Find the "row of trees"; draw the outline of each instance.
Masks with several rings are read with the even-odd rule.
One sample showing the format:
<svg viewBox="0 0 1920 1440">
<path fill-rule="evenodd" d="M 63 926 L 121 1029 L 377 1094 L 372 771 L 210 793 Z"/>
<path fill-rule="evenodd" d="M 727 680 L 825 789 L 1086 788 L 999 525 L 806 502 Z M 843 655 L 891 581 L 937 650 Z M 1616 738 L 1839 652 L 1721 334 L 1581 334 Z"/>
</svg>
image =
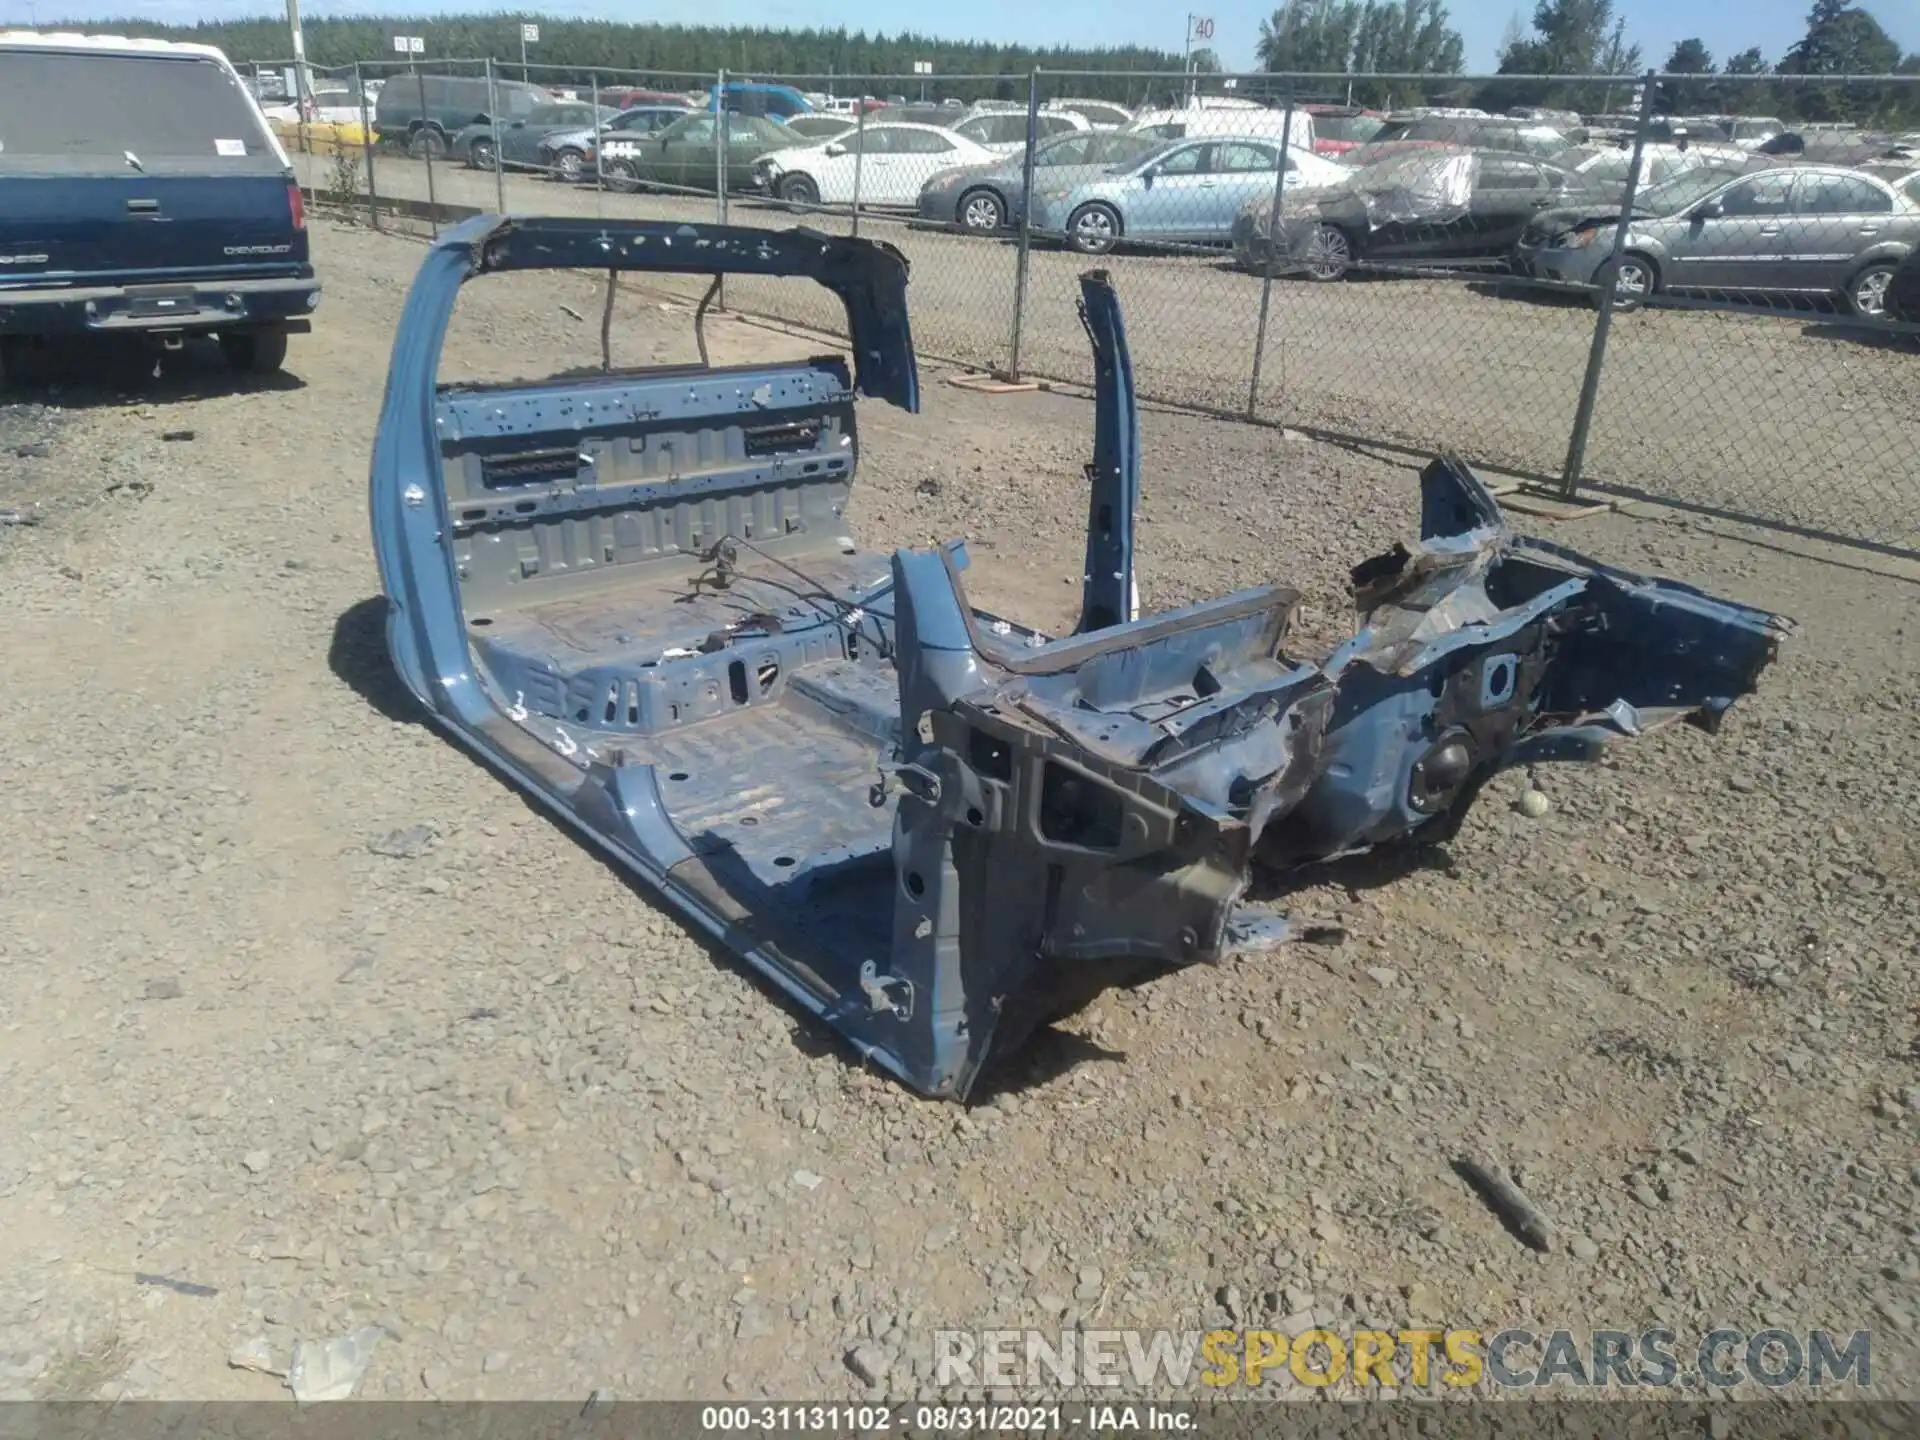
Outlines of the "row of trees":
<svg viewBox="0 0 1920 1440">
<path fill-rule="evenodd" d="M 932 62 L 934 88 L 945 94 L 966 90 L 940 78 L 961 75 L 1021 77 L 1034 68 L 1120 72 L 1180 71 L 1183 55 L 1142 47 L 1033 47 L 936 39 L 911 33 L 889 36 L 862 31 L 641 24 L 550 18 L 530 8 L 524 17 L 539 22 L 540 39 L 528 52 L 529 61 L 580 81 L 592 70 L 613 70 L 708 76 L 723 67 L 740 74 L 848 78 L 856 89 L 859 77 L 913 75 L 916 62 Z M 398 35 L 423 37 L 426 59 L 494 57 L 514 74 L 520 53 L 521 15 L 503 14 L 422 17 L 362 16 L 309 19 L 303 27 L 307 59 L 321 69 L 395 59 L 391 40 Z M 117 33 L 189 40 L 220 46 L 237 64 L 286 60 L 291 48 L 287 26 L 278 19 L 263 18 L 168 26 L 137 19 L 100 22 L 99 29 Z M 1116 98 L 1145 98 L 1127 95 L 1125 80 L 1109 86 Z M 1025 99 L 1025 84 L 1000 86 L 1009 95 Z M 905 80 L 889 89 L 913 88 Z"/>
<path fill-rule="evenodd" d="M 743 73 L 847 78 L 850 90 L 864 77 L 911 74 L 917 61 L 933 63 L 935 92 L 963 97 L 1024 98 L 1020 76 L 1032 68 L 1109 72 L 1104 78 L 1072 81 L 1074 92 L 1137 102 L 1166 97 L 1179 86 L 1128 78 L 1127 72 L 1178 71 L 1184 56 L 1145 47 L 1034 47 L 944 40 L 908 33 L 890 37 L 861 31 L 635 24 L 539 17 L 541 35 L 529 58 L 568 80 L 583 80 L 590 69 L 710 74 L 722 67 Z M 1350 76 L 1341 97 L 1382 107 L 1426 101 L 1487 106 L 1559 105 L 1582 110 L 1623 106 L 1627 97 L 1548 79 L 1463 83 L 1464 47 L 1443 0 L 1285 0 L 1260 27 L 1257 56 L 1265 72 L 1320 72 Z M 1682 40 L 1666 58 L 1664 70 L 1703 78 L 1676 86 L 1672 108 L 1768 112 L 1805 120 L 1860 119 L 1920 125 L 1920 79 L 1911 85 L 1866 87 L 1802 82 L 1728 84 L 1728 77 L 1912 74 L 1920 78 L 1920 54 L 1905 55 L 1870 12 L 1845 0 L 1814 0 L 1804 37 L 1772 66 L 1755 46 L 1732 56 L 1720 67 L 1699 38 Z M 1635 73 L 1647 63 L 1611 0 L 1537 0 L 1529 31 L 1515 18 L 1500 48 L 1499 71 L 1503 76 Z M 520 16 L 475 14 L 427 18 L 349 17 L 314 19 L 304 27 L 308 57 L 322 68 L 391 58 L 394 35 L 422 35 L 428 57 L 518 57 Z M 261 18 L 170 27 L 136 19 L 102 22 L 101 28 L 129 34 L 191 39 L 218 45 L 238 63 L 284 60 L 291 46 L 283 22 Z M 1431 82 L 1387 82 L 1369 78 L 1385 73 L 1431 75 Z M 1191 59 L 1202 73 L 1220 69 L 1212 51 L 1196 51 Z M 963 85 L 942 76 L 1004 76 L 997 84 Z M 1272 88 L 1241 82 L 1242 93 Z"/>
<path fill-rule="evenodd" d="M 1630 39 L 1612 0 L 1537 0 L 1529 30 L 1523 30 L 1516 14 L 1499 48 L 1499 74 L 1516 78 L 1470 85 L 1456 79 L 1463 67 L 1463 45 L 1442 0 L 1286 0 L 1262 25 L 1256 54 L 1267 71 L 1335 73 L 1354 77 L 1353 98 L 1369 103 L 1448 102 L 1502 109 L 1525 105 L 1607 110 L 1628 101 L 1624 89 L 1518 76 L 1632 75 L 1648 67 L 1641 47 Z M 1721 69 L 1698 37 L 1676 43 L 1661 68 L 1670 73 L 1702 76 L 1700 83 L 1678 82 L 1664 98 L 1675 108 L 1764 111 L 1804 120 L 1867 119 L 1920 121 L 1920 85 L 1850 86 L 1794 82 L 1762 84 L 1755 77 L 1920 74 L 1920 53 L 1906 56 L 1870 12 L 1845 0 L 1814 0 L 1805 35 L 1773 66 L 1756 46 L 1729 57 Z M 1392 85 L 1365 77 L 1385 72 L 1433 75 L 1433 82 Z"/>
</svg>

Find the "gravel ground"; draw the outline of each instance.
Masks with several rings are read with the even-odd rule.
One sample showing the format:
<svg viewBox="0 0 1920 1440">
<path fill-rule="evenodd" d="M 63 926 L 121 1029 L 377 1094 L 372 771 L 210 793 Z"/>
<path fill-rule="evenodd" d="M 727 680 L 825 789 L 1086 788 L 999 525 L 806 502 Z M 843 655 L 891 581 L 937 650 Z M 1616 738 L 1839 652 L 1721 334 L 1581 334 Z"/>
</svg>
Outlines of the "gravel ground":
<svg viewBox="0 0 1920 1440">
<path fill-rule="evenodd" d="M 1744 516 L 1920 550 L 1920 450 L 1913 444 L 1913 417 L 1920 414 L 1920 347 L 1868 343 L 1831 317 L 1655 310 L 1621 318 L 1611 338 L 1584 470 L 1588 480 Z M 1424 447 L 1450 446 L 1484 463 L 1552 477 L 1561 474 L 1593 335 L 1593 309 L 1556 293 L 1504 293 L 1492 284 L 1377 276 L 1326 286 L 1281 279 L 1272 290 L 1258 401 L 1261 416 L 1284 424 Z M 1143 395 L 1237 414 L 1247 406 L 1261 306 L 1261 282 L 1217 257 L 1120 254 L 1097 261 L 1043 245 L 1033 251 L 1020 367 L 1035 375 L 1090 382 L 1087 352 L 1077 314 L 1077 275 L 1094 262 L 1113 270 L 1123 288 Z M 926 353 L 983 366 L 1008 365 L 1017 255 L 1012 242 L 910 229 L 896 221 L 863 215 L 864 229 L 899 245 L 914 263 L 916 341 Z M 511 211 L 712 221 L 711 198 L 607 194 L 518 173 L 504 178 L 446 163 L 433 167 L 439 202 Z M 808 325 L 834 323 L 819 299 L 750 280 L 735 284 L 736 304 Z M 425 164 L 381 154 L 374 172 L 380 195 L 426 199 Z M 784 227 L 795 222 L 783 207 L 734 201 L 733 222 Z M 811 215 L 805 223 L 844 234 L 847 216 Z M 330 161 L 308 161 L 324 185 Z"/>
<path fill-rule="evenodd" d="M 363 479 L 392 329 L 419 247 L 323 222 L 314 239 L 328 294 L 282 385 L 233 386 L 202 353 L 124 396 L 50 371 L 29 404 L 0 410 L 0 504 L 40 523 L 0 526 L 10 669 L 0 693 L 0 1084 L 0 1396 L 235 1398 L 285 1394 L 277 1377 L 229 1364 L 239 1346 L 284 1369 L 292 1345 L 380 1326 L 361 1394 L 380 1397 L 851 1396 L 923 1392 L 934 1328 L 1406 1323 L 1872 1329 L 1875 1387 L 1912 1396 L 1920 1309 L 1920 1106 L 1915 975 L 1920 649 L 1912 584 L 1801 556 L 1726 526 L 1604 515 L 1539 533 L 1798 617 L 1800 634 L 1718 739 L 1685 728 L 1537 778 L 1552 808 L 1525 819 L 1506 776 L 1440 862 L 1405 872 L 1349 863 L 1289 898 L 1296 915 L 1344 924 L 1348 943 L 1239 957 L 1101 1001 L 1037 1045 L 973 1108 L 926 1102 L 867 1072 L 417 719 L 385 668 Z M 1280 577 L 1304 587 L 1316 635 L 1343 634 L 1342 570 L 1415 523 L 1409 462 L 1189 414 L 1145 414 L 1144 598 L 1153 608 Z M 981 603 L 1056 625 L 1073 604 L 1092 407 L 1066 394 L 972 395 L 929 377 L 921 417 L 862 402 L 864 461 L 852 521 L 874 547 L 967 533 Z M 475 286 L 448 342 L 446 377 L 540 374 L 595 359 L 597 286 L 586 276 L 519 276 Z M 1562 1229 L 1552 1254 L 1523 1249 L 1448 1169 L 1461 1149 L 1501 1154 Z M 616 359 L 690 358 L 686 308 L 625 295 Z M 818 347 L 722 318 L 711 331 L 720 360 Z"/>
</svg>

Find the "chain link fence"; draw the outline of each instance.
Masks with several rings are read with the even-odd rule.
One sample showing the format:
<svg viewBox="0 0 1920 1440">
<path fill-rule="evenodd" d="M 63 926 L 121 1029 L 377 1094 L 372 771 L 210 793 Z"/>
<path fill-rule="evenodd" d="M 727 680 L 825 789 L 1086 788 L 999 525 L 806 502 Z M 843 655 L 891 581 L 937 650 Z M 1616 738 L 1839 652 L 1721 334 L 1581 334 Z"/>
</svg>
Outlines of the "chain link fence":
<svg viewBox="0 0 1920 1440">
<path fill-rule="evenodd" d="M 1920 156 L 1920 79 L 1102 74 L 848 77 L 657 73 L 441 60 L 363 65 L 315 79 L 309 112 L 280 127 L 315 193 L 364 210 L 372 223 L 427 228 L 481 210 L 704 221 L 861 235 L 896 245 L 911 262 L 914 337 L 922 355 L 1008 376 L 1091 382 L 1076 278 L 1094 265 L 1113 271 L 1123 298 L 1142 397 L 1330 436 L 1460 453 L 1565 493 L 1615 492 L 1881 546 L 1920 550 L 1920 272 Z M 727 307 L 838 335 L 844 319 L 818 287 L 735 276 L 720 298 Z M 653 276 L 654 289 L 697 300 L 705 284 Z M 1778 111 L 1836 120 L 1787 125 Z"/>
</svg>

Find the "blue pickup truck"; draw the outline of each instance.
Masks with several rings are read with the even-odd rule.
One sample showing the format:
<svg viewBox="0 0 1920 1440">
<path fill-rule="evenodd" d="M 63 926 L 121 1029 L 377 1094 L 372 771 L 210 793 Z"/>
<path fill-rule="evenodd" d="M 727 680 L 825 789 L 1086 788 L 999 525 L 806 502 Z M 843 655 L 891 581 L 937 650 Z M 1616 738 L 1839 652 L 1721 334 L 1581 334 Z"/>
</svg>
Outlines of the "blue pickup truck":
<svg viewBox="0 0 1920 1440">
<path fill-rule="evenodd" d="M 188 336 L 213 335 L 232 368 L 253 374 L 277 371 L 285 361 L 288 334 L 307 331 L 321 291 L 310 260 L 303 201 L 290 162 L 230 63 L 212 47 L 105 36 L 0 31 L 0 367 L 9 350 L 73 332 L 123 336 L 176 349 Z"/>
</svg>

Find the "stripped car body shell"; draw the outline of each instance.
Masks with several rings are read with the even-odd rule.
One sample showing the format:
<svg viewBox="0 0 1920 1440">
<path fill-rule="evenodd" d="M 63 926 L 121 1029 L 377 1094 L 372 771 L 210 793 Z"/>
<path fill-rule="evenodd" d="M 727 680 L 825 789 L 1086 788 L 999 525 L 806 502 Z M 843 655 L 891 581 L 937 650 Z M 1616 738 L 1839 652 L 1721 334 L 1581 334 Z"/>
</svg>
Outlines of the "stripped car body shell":
<svg viewBox="0 0 1920 1440">
<path fill-rule="evenodd" d="M 1784 625 L 1774 617 L 1508 535 L 1494 499 L 1460 461 L 1438 460 L 1424 474 L 1421 537 L 1355 570 L 1360 633 L 1319 662 L 1287 654 L 1297 592 L 1278 584 L 1135 620 L 1134 517 L 1140 488 L 1137 412 L 1119 301 L 1102 271 L 1082 277 L 1082 311 L 1095 355 L 1096 403 L 1082 615 L 1072 634 L 1054 639 L 970 605 L 961 543 L 866 555 L 842 528 L 856 461 L 855 391 L 913 412 L 920 401 L 905 303 L 906 263 L 890 246 L 796 230 L 481 217 L 445 234 L 428 252 L 397 333 L 371 473 L 372 519 L 396 671 L 438 724 L 879 1065 L 926 1094 L 963 1099 L 990 1061 L 1103 988 L 1150 978 L 1284 928 L 1242 904 L 1255 859 L 1283 867 L 1455 827 L 1486 777 L 1515 762 L 1588 757 L 1600 744 L 1684 715 L 1711 727 L 1768 663 Z M 809 276 L 843 301 L 854 360 L 640 370 L 490 387 L 438 387 L 437 361 L 459 286 L 482 274 L 530 267 Z"/>
</svg>

